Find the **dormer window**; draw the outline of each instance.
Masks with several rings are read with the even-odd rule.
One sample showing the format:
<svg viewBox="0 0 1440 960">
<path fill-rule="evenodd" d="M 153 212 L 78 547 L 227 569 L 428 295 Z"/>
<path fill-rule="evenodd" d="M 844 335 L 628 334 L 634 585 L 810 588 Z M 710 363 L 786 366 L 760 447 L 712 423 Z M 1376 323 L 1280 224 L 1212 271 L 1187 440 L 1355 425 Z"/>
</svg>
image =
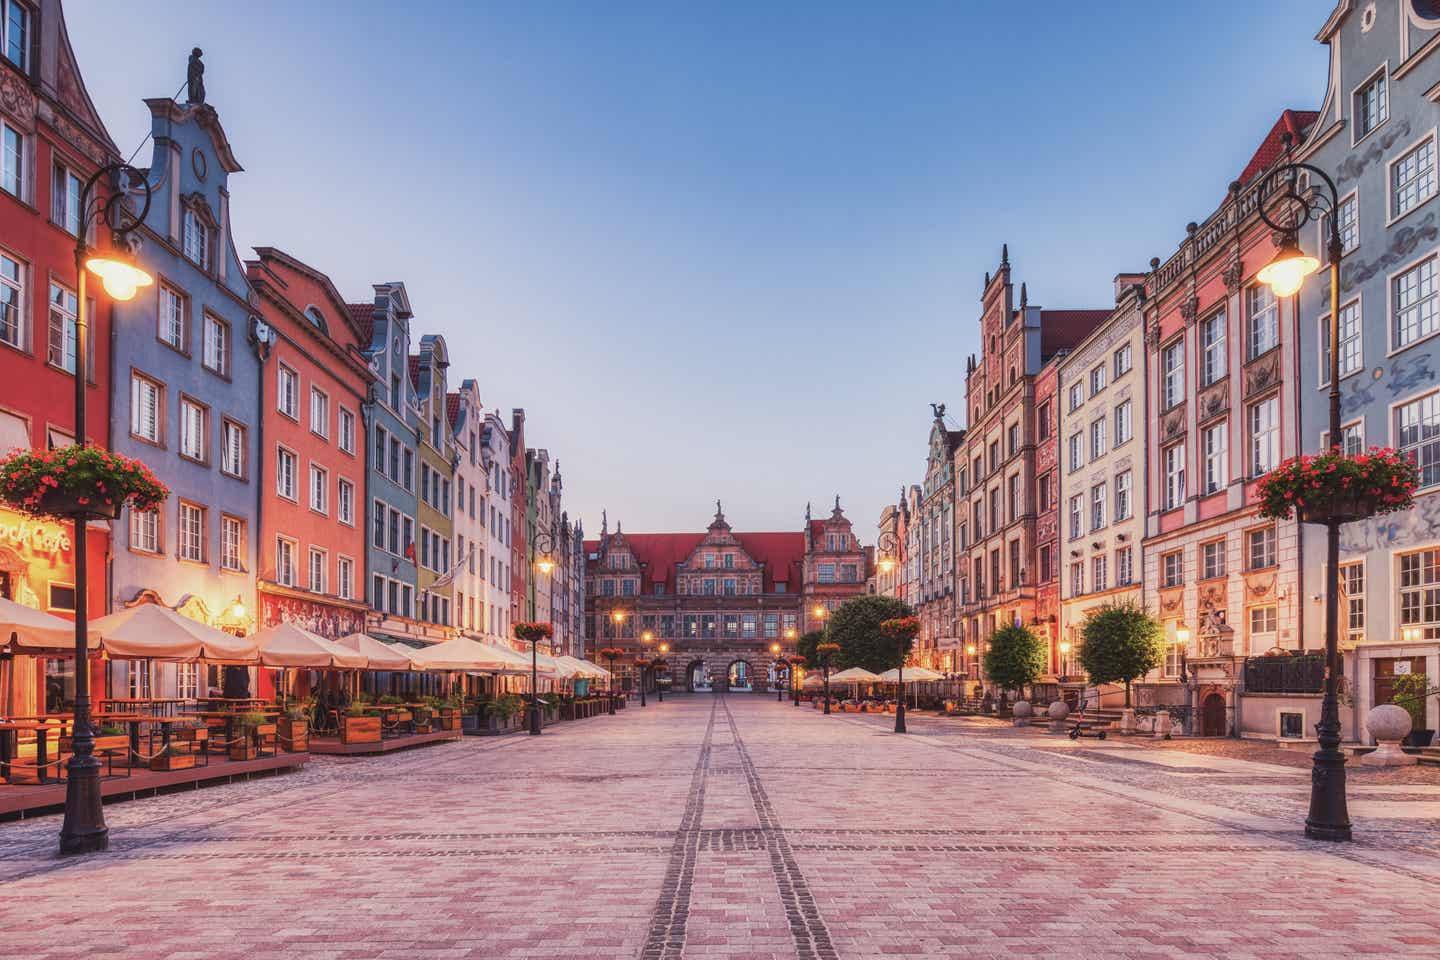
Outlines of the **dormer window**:
<svg viewBox="0 0 1440 960">
<path fill-rule="evenodd" d="M 208 226 L 193 209 L 186 208 L 183 215 L 182 252 L 186 258 L 203 270 L 209 270 L 210 230 Z"/>
<path fill-rule="evenodd" d="M 323 315 L 315 306 L 308 306 L 304 311 L 306 319 L 317 329 L 323 332 L 327 332 L 328 328 Z"/>
<path fill-rule="evenodd" d="M 0 0 L 0 12 L 3 12 L 3 23 L 0 23 L 0 32 L 3 32 L 3 51 L 5 58 L 19 68 L 22 73 L 29 73 L 28 51 L 29 53 L 30 10 L 18 0 Z"/>
</svg>

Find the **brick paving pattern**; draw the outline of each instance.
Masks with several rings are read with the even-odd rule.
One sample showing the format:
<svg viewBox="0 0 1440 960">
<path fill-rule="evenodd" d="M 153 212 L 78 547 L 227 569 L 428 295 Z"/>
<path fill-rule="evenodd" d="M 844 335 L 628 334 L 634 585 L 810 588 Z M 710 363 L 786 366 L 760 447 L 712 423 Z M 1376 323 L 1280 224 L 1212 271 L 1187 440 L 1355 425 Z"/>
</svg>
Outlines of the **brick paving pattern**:
<svg viewBox="0 0 1440 960">
<path fill-rule="evenodd" d="M 7 958 L 113 957 L 176 960 L 406 958 L 873 958 L 996 958 L 1045 952 L 1084 958 L 1440 956 L 1440 923 L 1424 905 L 1440 888 L 1440 784 L 1357 779 L 1351 792 L 1358 842 L 1337 847 L 1302 839 L 1309 773 L 1299 766 L 1122 741 L 1080 741 L 965 720 L 912 717 L 912 736 L 896 737 L 884 716 L 822 715 L 759 696 L 694 696 L 551 729 L 541 738 L 474 739 L 378 758 L 315 758 L 301 773 L 109 806 L 110 853 L 67 861 L 53 855 L 58 816 L 0 825 L 0 914 Z"/>
</svg>

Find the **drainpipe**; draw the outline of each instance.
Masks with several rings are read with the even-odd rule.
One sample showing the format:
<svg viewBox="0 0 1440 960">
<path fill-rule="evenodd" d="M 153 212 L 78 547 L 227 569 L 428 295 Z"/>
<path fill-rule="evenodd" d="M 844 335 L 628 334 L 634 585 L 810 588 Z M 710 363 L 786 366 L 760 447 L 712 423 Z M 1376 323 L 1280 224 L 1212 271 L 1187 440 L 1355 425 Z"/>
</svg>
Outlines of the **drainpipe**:
<svg viewBox="0 0 1440 960">
<path fill-rule="evenodd" d="M 114 303 L 112 303 L 109 336 L 109 353 L 107 365 L 111 407 L 110 414 L 107 418 L 106 435 L 106 450 L 114 451 L 114 426 L 115 420 L 113 408 L 114 398 L 117 392 L 115 388 L 117 345 L 118 337 Z M 114 521 L 110 521 L 111 534 L 107 542 L 107 550 L 104 567 L 105 598 L 104 609 L 105 614 L 113 612 L 113 602 L 115 586 L 114 564 L 115 560 L 114 540 L 117 533 Z M 111 693 L 107 689 L 106 696 Z"/>
<path fill-rule="evenodd" d="M 265 406 L 264 383 L 264 371 L 269 354 L 272 333 L 260 318 L 253 315 L 250 319 L 252 334 L 251 339 L 253 350 L 259 364 L 256 406 L 256 445 L 257 455 L 254 459 L 255 497 L 255 559 L 254 574 L 255 594 L 254 599 L 257 621 L 260 607 L 259 592 L 259 577 L 263 547 L 262 538 L 263 525 L 265 444 L 264 421 Z"/>
</svg>

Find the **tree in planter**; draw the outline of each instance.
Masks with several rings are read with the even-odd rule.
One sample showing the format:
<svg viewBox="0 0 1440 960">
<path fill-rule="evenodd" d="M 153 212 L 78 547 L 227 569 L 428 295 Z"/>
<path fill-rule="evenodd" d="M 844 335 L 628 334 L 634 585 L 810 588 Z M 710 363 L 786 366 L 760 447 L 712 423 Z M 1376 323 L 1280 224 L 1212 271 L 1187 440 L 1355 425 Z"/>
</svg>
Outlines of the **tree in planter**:
<svg viewBox="0 0 1440 960">
<path fill-rule="evenodd" d="M 1427 675 L 1422 672 L 1394 676 L 1392 683 L 1392 693 L 1391 702 L 1403 708 L 1412 716 L 1412 743 L 1426 737 L 1426 701 L 1430 692 Z"/>
<path fill-rule="evenodd" d="M 989 646 L 984 655 L 983 666 L 986 676 L 1001 692 L 1001 704 L 1003 708 L 1005 692 L 1011 690 L 1019 691 L 1036 681 L 1045 670 L 1047 650 L 1043 641 L 1026 627 L 1012 623 L 997 629 L 989 638 Z"/>
<path fill-rule="evenodd" d="M 911 650 L 913 637 L 901 643 L 886 637 L 880 625 L 886 621 L 910 618 L 915 613 L 909 605 L 895 598 L 877 595 L 863 595 L 847 601 L 833 612 L 825 632 L 825 639 L 839 645 L 840 650 L 834 659 L 834 666 L 841 670 L 856 666 L 878 673 L 898 667 Z"/>
<path fill-rule="evenodd" d="M 1157 621 L 1135 603 L 1108 603 L 1089 614 L 1082 628 L 1083 644 L 1079 652 L 1079 661 L 1087 673 L 1091 684 L 1125 683 L 1125 708 L 1132 707 L 1131 683 L 1164 663 L 1164 647 L 1161 628 Z"/>
</svg>

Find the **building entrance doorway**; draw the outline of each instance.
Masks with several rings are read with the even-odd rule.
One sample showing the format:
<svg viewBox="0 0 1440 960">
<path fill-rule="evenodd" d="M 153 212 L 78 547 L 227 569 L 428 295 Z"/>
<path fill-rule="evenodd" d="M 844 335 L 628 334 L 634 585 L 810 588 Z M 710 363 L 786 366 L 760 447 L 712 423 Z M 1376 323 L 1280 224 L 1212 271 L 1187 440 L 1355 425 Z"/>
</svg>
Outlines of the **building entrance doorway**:
<svg viewBox="0 0 1440 960">
<path fill-rule="evenodd" d="M 711 692 L 712 688 L 711 678 L 707 672 L 703 660 L 693 660 L 687 668 L 686 677 L 686 684 L 688 692 Z"/>
<path fill-rule="evenodd" d="M 1202 736 L 1211 737 L 1221 737 L 1226 735 L 1226 704 L 1224 696 L 1218 693 L 1209 693 L 1202 702 Z"/>
<path fill-rule="evenodd" d="M 728 669 L 727 686 L 729 690 L 741 692 L 749 692 L 753 689 L 749 665 L 746 661 L 738 660 L 731 663 Z"/>
</svg>

